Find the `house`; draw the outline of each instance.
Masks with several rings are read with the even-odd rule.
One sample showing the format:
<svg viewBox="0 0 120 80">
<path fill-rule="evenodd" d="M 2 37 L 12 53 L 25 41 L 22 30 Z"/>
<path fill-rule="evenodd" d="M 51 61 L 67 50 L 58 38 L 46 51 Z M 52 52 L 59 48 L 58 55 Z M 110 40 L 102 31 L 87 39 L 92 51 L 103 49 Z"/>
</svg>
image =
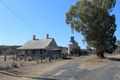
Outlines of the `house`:
<svg viewBox="0 0 120 80">
<path fill-rule="evenodd" d="M 37 36 L 33 35 L 33 39 L 28 41 L 22 46 L 17 49 L 21 51 L 24 53 L 25 60 L 26 58 L 26 57 L 30 56 L 31 57 L 34 59 L 39 59 L 40 58 L 44 59 L 47 58 L 52 59 L 56 59 L 61 58 L 61 49 L 58 47 L 56 42 L 54 38 L 49 38 L 49 35 L 47 34 L 45 39 L 36 39 L 36 37 Z"/>
</svg>

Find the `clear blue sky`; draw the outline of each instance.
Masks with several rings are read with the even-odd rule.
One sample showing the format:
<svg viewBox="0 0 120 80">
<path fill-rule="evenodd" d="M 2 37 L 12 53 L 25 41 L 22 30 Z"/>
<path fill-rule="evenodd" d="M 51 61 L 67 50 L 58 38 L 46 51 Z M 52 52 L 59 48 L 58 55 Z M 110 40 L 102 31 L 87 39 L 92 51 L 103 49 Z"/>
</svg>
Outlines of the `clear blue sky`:
<svg viewBox="0 0 120 80">
<path fill-rule="evenodd" d="M 32 35 L 34 34 L 38 37 L 36 38 L 44 38 L 46 34 L 50 34 L 50 37 L 54 37 L 57 42 L 57 44 L 63 46 L 67 46 L 70 40 L 71 35 L 72 36 L 75 36 L 75 38 L 78 42 L 81 47 L 84 48 L 85 48 L 85 46 L 82 41 L 83 39 L 83 37 L 79 34 L 81 33 L 71 33 L 71 30 L 69 26 L 65 22 L 65 15 L 71 5 L 72 5 L 78 0 L 2 0 L 10 7 L 29 24 L 32 28 L 32 29 L 28 27 L 17 17 L 4 5 L 0 2 L 0 45 L 22 45 L 28 40 L 32 39 Z M 120 0 L 117 0 L 117 3 L 115 8 L 113 12 L 116 16 L 117 31 L 116 32 L 117 39 L 119 39 L 120 41 L 120 32 L 119 34 L 120 28 L 120 15 L 119 17 L 120 11 Z"/>
</svg>

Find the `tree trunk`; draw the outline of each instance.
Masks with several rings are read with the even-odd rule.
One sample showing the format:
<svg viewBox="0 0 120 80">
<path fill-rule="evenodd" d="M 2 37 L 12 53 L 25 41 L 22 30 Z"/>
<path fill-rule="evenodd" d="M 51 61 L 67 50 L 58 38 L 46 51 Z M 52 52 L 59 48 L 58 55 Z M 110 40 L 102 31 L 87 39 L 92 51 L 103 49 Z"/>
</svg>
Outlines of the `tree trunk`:
<svg viewBox="0 0 120 80">
<path fill-rule="evenodd" d="M 97 57 L 99 58 L 99 52 L 96 52 Z"/>
<path fill-rule="evenodd" d="M 98 58 L 103 59 L 105 58 L 104 53 L 100 53 L 99 57 L 100 55 L 100 57 Z"/>
<path fill-rule="evenodd" d="M 7 55 L 5 51 L 4 54 L 4 61 L 7 61 Z"/>
<path fill-rule="evenodd" d="M 96 55 L 97 55 L 98 58 L 103 59 L 105 58 L 104 53 L 102 52 L 97 51 Z"/>
</svg>

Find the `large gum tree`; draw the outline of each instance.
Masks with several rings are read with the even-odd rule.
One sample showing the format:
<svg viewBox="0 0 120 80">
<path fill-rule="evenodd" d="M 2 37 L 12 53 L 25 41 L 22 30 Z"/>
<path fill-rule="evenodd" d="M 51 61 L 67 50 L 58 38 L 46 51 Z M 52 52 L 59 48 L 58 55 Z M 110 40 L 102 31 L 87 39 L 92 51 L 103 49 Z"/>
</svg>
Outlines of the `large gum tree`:
<svg viewBox="0 0 120 80">
<path fill-rule="evenodd" d="M 95 49 L 96 49 L 96 51 L 97 57 L 101 58 L 105 58 L 104 55 L 104 53 L 113 53 L 113 52 L 116 48 L 115 42 L 116 44 L 116 38 L 114 34 L 116 30 L 115 17 L 115 15 L 111 13 L 114 7 L 115 7 L 116 1 L 117 0 L 79 0 L 75 5 L 71 6 L 71 7 L 67 13 L 66 14 L 66 23 L 70 25 L 71 29 L 74 31 L 80 32 L 84 37 L 87 44 L 91 47 Z"/>
</svg>

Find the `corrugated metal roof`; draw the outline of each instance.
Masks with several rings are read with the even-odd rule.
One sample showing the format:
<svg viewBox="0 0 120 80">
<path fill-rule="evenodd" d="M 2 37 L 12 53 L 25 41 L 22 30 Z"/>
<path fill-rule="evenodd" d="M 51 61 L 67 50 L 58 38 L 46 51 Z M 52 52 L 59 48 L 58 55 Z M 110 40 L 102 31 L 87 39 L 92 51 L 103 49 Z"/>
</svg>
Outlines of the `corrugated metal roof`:
<svg viewBox="0 0 120 80">
<path fill-rule="evenodd" d="M 30 40 L 21 47 L 17 49 L 46 49 L 52 41 L 54 39 L 41 39 L 37 40 Z"/>
</svg>

